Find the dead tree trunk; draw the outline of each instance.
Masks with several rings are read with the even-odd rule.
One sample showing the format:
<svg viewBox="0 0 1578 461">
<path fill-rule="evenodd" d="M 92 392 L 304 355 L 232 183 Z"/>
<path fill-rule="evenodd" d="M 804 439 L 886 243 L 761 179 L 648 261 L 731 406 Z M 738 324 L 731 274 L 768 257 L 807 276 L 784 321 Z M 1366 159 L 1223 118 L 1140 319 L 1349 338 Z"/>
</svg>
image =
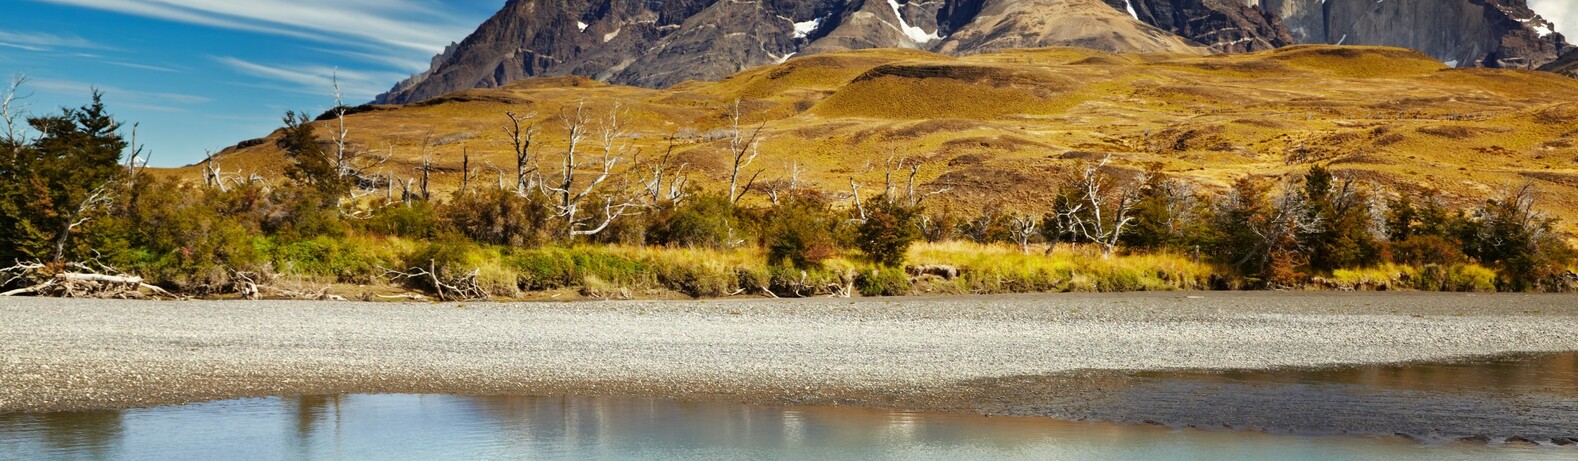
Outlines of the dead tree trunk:
<svg viewBox="0 0 1578 461">
<path fill-rule="evenodd" d="M 732 167 L 730 175 L 729 196 L 731 203 L 737 203 L 749 189 L 761 172 L 757 172 L 741 190 L 742 171 L 750 166 L 759 155 L 760 136 L 766 124 L 765 120 L 747 135 L 743 130 L 743 114 L 741 108 L 741 101 L 737 99 L 734 104 L 731 118 L 732 122 L 729 145 L 732 159 Z"/>
<path fill-rule="evenodd" d="M 524 196 L 532 188 L 527 176 L 536 170 L 530 167 L 533 163 L 530 153 L 531 145 L 537 132 L 537 127 L 535 123 L 527 124 L 524 129 L 521 122 L 536 118 L 536 112 L 520 116 L 513 112 L 505 112 L 510 122 L 503 130 L 509 137 L 513 148 L 515 161 L 516 190 L 518 195 Z"/>
<path fill-rule="evenodd" d="M 579 158 L 579 149 L 589 130 L 590 117 L 586 113 L 585 104 L 581 103 L 572 111 L 561 113 L 561 119 L 565 124 L 568 134 L 568 148 L 563 152 L 562 173 L 556 186 L 546 187 L 547 195 L 554 198 L 557 214 L 564 226 L 566 238 L 595 235 L 607 229 L 612 222 L 627 213 L 637 203 L 615 198 L 616 193 L 606 193 L 601 189 L 613 174 L 615 169 L 623 160 L 625 147 L 618 143 L 623 136 L 619 105 L 614 106 L 603 124 L 600 135 L 602 157 L 600 161 L 586 162 Z M 591 225 L 582 213 L 582 206 L 590 197 L 601 195 L 604 202 L 602 221 L 596 225 Z M 588 174 L 592 177 L 583 185 L 577 181 L 577 174 Z"/>
</svg>

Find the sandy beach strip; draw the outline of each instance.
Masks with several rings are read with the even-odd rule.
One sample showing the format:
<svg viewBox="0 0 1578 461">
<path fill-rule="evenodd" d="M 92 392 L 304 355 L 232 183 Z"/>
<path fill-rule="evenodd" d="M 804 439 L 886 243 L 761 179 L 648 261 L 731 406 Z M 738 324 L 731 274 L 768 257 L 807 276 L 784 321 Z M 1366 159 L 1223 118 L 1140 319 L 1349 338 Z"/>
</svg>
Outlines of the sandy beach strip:
<svg viewBox="0 0 1578 461">
<path fill-rule="evenodd" d="M 954 410 L 1046 397 L 1018 396 L 1001 386 L 969 394 L 981 380 L 1088 373 L 1094 370 L 1251 369 L 1434 360 L 1504 353 L 1578 351 L 1578 296 L 1393 293 L 1148 293 L 929 298 L 419 304 L 252 301 L 149 302 L 0 298 L 0 413 L 129 408 L 238 397 L 354 393 L 447 393 L 477 395 L 625 395 L 763 403 L 838 404 Z"/>
</svg>

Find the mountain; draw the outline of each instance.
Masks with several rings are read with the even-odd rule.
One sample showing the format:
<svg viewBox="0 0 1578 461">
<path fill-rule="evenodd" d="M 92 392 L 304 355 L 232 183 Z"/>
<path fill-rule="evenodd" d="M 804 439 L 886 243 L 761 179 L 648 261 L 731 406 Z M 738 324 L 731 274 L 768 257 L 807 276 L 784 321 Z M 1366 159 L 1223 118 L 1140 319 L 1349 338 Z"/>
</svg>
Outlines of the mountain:
<svg viewBox="0 0 1578 461">
<path fill-rule="evenodd" d="M 1578 48 L 1568 52 L 1560 58 L 1540 68 L 1540 70 L 1559 73 L 1571 77 L 1578 78 Z"/>
<path fill-rule="evenodd" d="M 1444 62 L 1458 66 L 1533 69 L 1550 62 L 1570 48 L 1563 36 L 1554 32 L 1554 24 L 1535 13 L 1523 0 L 1106 0 L 1116 8 L 1132 8 L 1137 18 L 1210 47 L 1217 52 L 1253 51 L 1291 44 L 1334 44 L 1395 46 L 1420 50 Z"/>
<path fill-rule="evenodd" d="M 511 0 L 471 35 L 434 58 L 430 70 L 401 83 L 375 101 L 381 103 L 411 103 L 465 89 L 498 87 L 526 77 L 579 75 L 610 83 L 660 88 L 690 80 L 714 81 L 751 67 L 779 63 L 792 56 L 872 48 L 910 48 L 960 56 L 1016 48 L 1076 46 L 1116 52 L 1216 53 L 1261 51 L 1297 44 L 1385 45 L 1418 49 L 1437 59 L 1457 66 L 1533 69 L 1553 61 L 1570 47 L 1550 22 L 1537 15 L 1521 0 L 778 0 Z"/>
<path fill-rule="evenodd" d="M 481 25 L 473 34 L 434 58 L 431 69 L 399 84 L 376 101 L 382 103 L 410 103 L 464 89 L 497 87 L 528 76 L 584 75 L 600 81 L 648 87 L 667 87 L 688 80 L 714 81 L 751 67 L 781 62 L 789 56 L 872 48 L 903 48 L 940 51 L 961 55 L 1013 48 L 1065 45 L 1123 52 L 1205 53 L 1197 44 L 1144 23 L 1097 0 L 763 0 L 759 1 L 709 0 L 650 1 L 646 0 L 509 0 L 501 11 Z"/>
<path fill-rule="evenodd" d="M 1543 72 L 1477 68 L 1453 69 L 1418 51 L 1396 48 L 1299 45 L 1245 54 L 1121 54 L 1081 48 L 1019 49 L 957 57 L 916 50 L 886 49 L 819 53 L 750 69 L 716 82 L 691 83 L 663 89 L 611 85 L 580 77 L 531 78 L 497 88 L 465 90 L 414 104 L 373 106 L 346 119 L 352 150 L 374 151 L 391 159 L 370 168 L 375 175 L 418 176 L 423 151 L 434 153 L 433 181 L 443 198 L 457 188 L 469 163 L 473 185 L 512 181 L 513 152 L 500 125 L 508 112 L 531 114 L 540 131 L 533 150 L 550 175 L 567 145 L 561 112 L 583 102 L 597 120 L 618 103 L 629 133 L 617 140 L 635 160 L 619 163 L 620 183 L 644 178 L 675 136 L 671 165 L 683 165 L 693 185 L 713 189 L 727 185 L 729 112 L 738 99 L 747 124 L 764 123 L 760 155 L 749 171 L 761 171 L 763 185 L 785 180 L 796 170 L 801 184 L 847 200 L 851 178 L 867 185 L 861 192 L 873 194 L 883 186 L 883 165 L 895 156 L 919 164 L 917 185 L 925 190 L 952 188 L 931 202 L 933 209 L 961 218 L 991 207 L 1005 212 L 1045 209 L 1063 175 L 1082 163 L 1111 155 L 1115 170 L 1134 174 L 1153 165 L 1204 190 L 1223 191 L 1236 177 L 1293 174 L 1320 163 L 1349 176 L 1396 190 L 1436 190 L 1456 206 L 1470 207 L 1503 191 L 1507 185 L 1532 182 L 1540 186 L 1542 207 L 1571 224 L 1578 218 L 1578 80 Z M 218 167 L 229 174 L 280 177 L 286 161 L 276 145 L 279 133 L 221 152 Z M 199 167 L 167 172 L 199 181 Z M 317 129 L 324 143 L 334 130 L 326 120 Z"/>
</svg>

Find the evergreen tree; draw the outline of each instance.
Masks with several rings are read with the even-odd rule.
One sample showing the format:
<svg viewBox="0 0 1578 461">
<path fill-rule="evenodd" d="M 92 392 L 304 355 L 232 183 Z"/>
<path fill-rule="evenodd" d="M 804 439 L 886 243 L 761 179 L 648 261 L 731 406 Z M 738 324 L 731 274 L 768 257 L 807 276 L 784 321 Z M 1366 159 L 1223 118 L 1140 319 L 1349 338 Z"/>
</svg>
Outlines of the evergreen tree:
<svg viewBox="0 0 1578 461">
<path fill-rule="evenodd" d="M 284 117 L 283 135 L 277 143 L 291 162 L 286 168 L 286 176 L 301 185 L 310 187 L 319 193 L 325 205 L 332 207 L 337 206 L 342 197 L 349 194 L 354 184 L 351 177 L 343 175 L 329 151 L 318 141 L 313 125 L 306 114 L 289 111 Z"/>
<path fill-rule="evenodd" d="M 1381 244 L 1370 231 L 1371 218 L 1368 195 L 1358 190 L 1351 181 L 1336 181 L 1330 170 L 1316 165 L 1306 174 L 1303 193 L 1305 208 L 1298 238 L 1307 256 L 1310 269 L 1317 272 L 1329 272 L 1340 268 L 1372 265 L 1380 261 Z"/>
<path fill-rule="evenodd" d="M 118 132 L 120 125 L 108 112 L 102 101 L 102 93 L 95 90 L 90 104 L 74 109 L 64 109 L 57 115 L 28 118 L 28 124 L 39 136 L 27 144 L 7 141 L 0 164 L 0 261 L 27 258 L 61 262 L 69 255 L 71 235 L 82 232 L 82 227 L 109 203 L 116 192 L 116 180 L 127 174 L 119 161 L 127 144 Z"/>
</svg>

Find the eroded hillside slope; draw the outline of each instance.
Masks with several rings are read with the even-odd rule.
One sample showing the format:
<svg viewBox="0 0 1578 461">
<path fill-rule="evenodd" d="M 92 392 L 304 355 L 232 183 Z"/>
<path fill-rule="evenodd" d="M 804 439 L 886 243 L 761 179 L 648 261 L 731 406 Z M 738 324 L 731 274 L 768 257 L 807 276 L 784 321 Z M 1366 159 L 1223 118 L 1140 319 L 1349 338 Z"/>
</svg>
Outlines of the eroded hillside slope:
<svg viewBox="0 0 1578 461">
<path fill-rule="evenodd" d="M 1050 48 L 958 57 L 891 49 L 820 54 L 749 70 L 717 83 L 690 83 L 663 90 L 608 85 L 577 77 L 524 80 L 499 89 L 469 90 L 410 106 L 380 106 L 347 118 L 354 148 L 394 154 L 379 173 L 412 177 L 427 139 L 439 170 L 433 180 L 449 190 L 459 186 L 465 150 L 476 182 L 490 184 L 514 163 L 503 126 L 506 112 L 534 113 L 542 129 L 536 149 L 546 170 L 565 145 L 565 130 L 557 115 L 583 100 L 594 114 L 621 103 L 631 133 L 619 142 L 644 166 L 664 153 L 670 136 L 678 136 L 674 161 L 685 164 L 697 184 L 715 185 L 728 179 L 726 132 L 733 100 L 740 100 L 747 120 L 766 123 L 760 158 L 749 168 L 765 181 L 786 180 L 797 168 L 801 183 L 847 196 L 852 180 L 880 190 L 886 161 L 894 156 L 921 163 L 918 179 L 928 187 L 952 189 L 932 205 L 967 213 L 989 207 L 1027 211 L 1045 209 L 1066 169 L 1111 154 L 1118 169 L 1136 172 L 1153 164 L 1208 189 L 1219 190 L 1243 175 L 1283 175 L 1319 162 L 1343 173 L 1401 190 L 1439 189 L 1443 196 L 1465 207 L 1516 184 L 1533 181 L 1544 191 L 1542 207 L 1573 223 L 1578 216 L 1578 80 L 1541 72 L 1485 69 L 1451 69 L 1421 53 L 1396 48 L 1297 46 L 1264 52 L 1235 55 L 1116 54 L 1086 49 Z M 285 161 L 273 142 L 276 135 L 225 151 L 218 160 L 225 171 L 279 176 Z M 173 170 L 197 180 L 198 167 Z"/>
</svg>

